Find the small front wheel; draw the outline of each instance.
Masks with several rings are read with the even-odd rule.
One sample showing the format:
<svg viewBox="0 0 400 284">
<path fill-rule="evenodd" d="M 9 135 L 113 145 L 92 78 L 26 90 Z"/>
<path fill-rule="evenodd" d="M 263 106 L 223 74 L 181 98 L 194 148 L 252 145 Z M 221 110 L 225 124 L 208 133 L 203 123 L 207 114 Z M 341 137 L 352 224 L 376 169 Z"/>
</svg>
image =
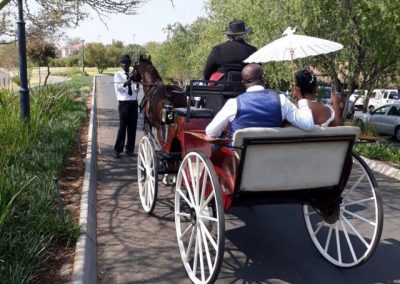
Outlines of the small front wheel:
<svg viewBox="0 0 400 284">
<path fill-rule="evenodd" d="M 154 209 L 156 203 L 158 190 L 158 171 L 157 156 L 154 145 L 151 141 L 147 136 L 143 136 L 140 142 L 139 146 L 137 162 L 137 171 L 139 190 L 139 194 L 143 209 L 146 213 L 150 214 Z"/>
<path fill-rule="evenodd" d="M 223 206 L 219 183 L 213 166 L 210 161 L 203 153 L 195 152 L 191 152 L 186 155 L 181 164 L 177 176 L 175 196 L 175 218 L 177 238 L 179 248 L 182 260 L 186 271 L 191 280 L 195 283 L 213 283 L 217 278 L 222 265 L 224 246 L 224 235 L 225 231 Z"/>
</svg>

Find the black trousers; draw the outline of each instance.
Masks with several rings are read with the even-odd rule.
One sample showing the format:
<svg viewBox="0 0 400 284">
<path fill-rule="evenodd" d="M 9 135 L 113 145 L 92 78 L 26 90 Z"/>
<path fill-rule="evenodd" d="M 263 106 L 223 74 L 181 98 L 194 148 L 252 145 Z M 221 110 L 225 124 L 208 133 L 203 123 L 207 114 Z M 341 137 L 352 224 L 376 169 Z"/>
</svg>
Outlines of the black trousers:
<svg viewBox="0 0 400 284">
<path fill-rule="evenodd" d="M 131 152 L 133 152 L 135 144 L 136 133 L 138 113 L 138 104 L 136 100 L 134 101 L 119 101 L 118 112 L 119 110 L 119 122 L 120 120 L 119 127 L 117 137 L 114 148 L 114 152 L 123 152 L 125 143 L 125 140 L 127 140 L 125 150 Z"/>
</svg>

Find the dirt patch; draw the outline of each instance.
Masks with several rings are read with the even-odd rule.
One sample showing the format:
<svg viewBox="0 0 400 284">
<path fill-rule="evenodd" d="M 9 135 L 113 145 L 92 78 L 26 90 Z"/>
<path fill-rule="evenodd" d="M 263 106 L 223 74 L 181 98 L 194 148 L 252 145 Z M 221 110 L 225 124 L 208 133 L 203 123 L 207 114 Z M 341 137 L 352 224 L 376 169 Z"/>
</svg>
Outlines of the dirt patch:
<svg viewBox="0 0 400 284">
<path fill-rule="evenodd" d="M 87 119 L 81 124 L 80 129 L 73 143 L 68 165 L 61 174 L 59 180 L 62 202 L 64 206 L 64 210 L 71 216 L 77 225 L 79 221 L 81 194 L 84 176 L 85 166 L 85 161 L 88 139 L 88 130 L 91 106 L 91 95 L 87 101 Z M 76 243 L 57 242 L 52 248 L 53 251 L 50 258 L 45 261 L 38 277 L 32 282 L 37 283 L 71 283 L 73 267 L 75 247 Z M 54 205 L 58 207 L 56 199 Z"/>
</svg>

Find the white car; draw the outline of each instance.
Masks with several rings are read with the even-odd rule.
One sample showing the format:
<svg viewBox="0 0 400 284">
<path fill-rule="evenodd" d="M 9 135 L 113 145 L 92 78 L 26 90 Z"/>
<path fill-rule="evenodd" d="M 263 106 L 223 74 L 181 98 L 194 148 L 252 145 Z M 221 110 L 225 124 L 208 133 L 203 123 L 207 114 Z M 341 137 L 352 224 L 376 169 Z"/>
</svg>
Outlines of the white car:
<svg viewBox="0 0 400 284">
<path fill-rule="evenodd" d="M 400 96 L 397 90 L 393 89 L 381 90 L 383 89 L 374 89 L 372 93 L 368 103 L 368 109 L 371 111 L 379 107 L 387 104 L 391 104 L 400 103 Z"/>
<path fill-rule="evenodd" d="M 357 124 L 370 123 L 374 125 L 377 129 L 379 133 L 393 136 L 397 141 L 400 141 L 400 103 L 396 104 L 392 104 L 383 106 L 378 108 L 370 113 L 366 113 L 355 115 L 354 119 Z"/>
<path fill-rule="evenodd" d="M 355 102 L 354 106 L 359 109 L 362 109 L 363 107 L 366 96 L 366 95 L 368 91 L 361 90 L 355 89 L 353 93 L 349 98 L 349 102 L 350 101 L 354 103 Z"/>
<path fill-rule="evenodd" d="M 331 96 L 332 88 L 330 87 L 325 87 L 319 86 L 317 90 L 317 93 L 316 98 L 318 102 L 325 104 L 331 104 Z"/>
</svg>

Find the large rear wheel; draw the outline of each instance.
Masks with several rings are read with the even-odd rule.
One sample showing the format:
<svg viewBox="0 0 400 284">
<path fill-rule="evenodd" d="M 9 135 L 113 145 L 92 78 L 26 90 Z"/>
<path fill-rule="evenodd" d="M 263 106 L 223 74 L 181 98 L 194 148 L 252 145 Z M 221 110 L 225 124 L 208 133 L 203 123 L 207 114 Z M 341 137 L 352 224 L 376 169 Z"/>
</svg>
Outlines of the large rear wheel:
<svg viewBox="0 0 400 284">
<path fill-rule="evenodd" d="M 154 145 L 150 139 L 144 135 L 140 142 L 139 146 L 137 162 L 137 171 L 139 190 L 139 194 L 143 209 L 146 213 L 150 214 L 154 209 L 156 203 L 158 190 L 158 171 L 157 156 Z"/>
<path fill-rule="evenodd" d="M 218 276 L 222 264 L 224 247 L 224 212 L 219 183 L 213 167 L 210 161 L 204 154 L 197 152 L 191 152 L 186 155 L 181 164 L 177 176 L 175 196 L 175 219 L 178 245 L 183 263 L 186 271 L 191 280 L 195 283 L 213 283 Z"/>
<path fill-rule="evenodd" d="M 333 264 L 339 267 L 352 267 L 357 266 L 363 263 L 372 255 L 380 241 L 383 224 L 383 212 L 381 200 L 375 179 L 370 169 L 358 155 L 353 155 L 353 164 L 350 176 L 346 186 L 342 194 L 342 201 L 337 213 L 338 215 L 336 222 L 331 222 L 320 215 L 309 205 L 304 205 L 303 210 L 307 229 L 314 244 L 323 257 Z"/>
</svg>

